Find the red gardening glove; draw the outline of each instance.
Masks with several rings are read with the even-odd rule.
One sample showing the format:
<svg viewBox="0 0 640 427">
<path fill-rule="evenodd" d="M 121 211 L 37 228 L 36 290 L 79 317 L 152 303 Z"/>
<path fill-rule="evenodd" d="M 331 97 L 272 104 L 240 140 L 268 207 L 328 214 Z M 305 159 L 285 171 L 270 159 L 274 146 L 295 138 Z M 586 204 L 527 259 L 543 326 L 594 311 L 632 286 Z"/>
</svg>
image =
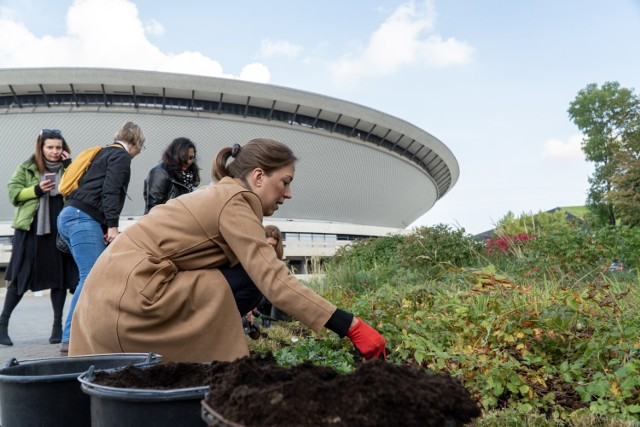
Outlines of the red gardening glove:
<svg viewBox="0 0 640 427">
<path fill-rule="evenodd" d="M 381 357 L 386 361 L 386 349 L 385 351 L 386 340 L 374 329 L 361 319 L 357 317 L 357 323 L 348 330 L 347 336 L 365 359 L 377 358 Z"/>
</svg>

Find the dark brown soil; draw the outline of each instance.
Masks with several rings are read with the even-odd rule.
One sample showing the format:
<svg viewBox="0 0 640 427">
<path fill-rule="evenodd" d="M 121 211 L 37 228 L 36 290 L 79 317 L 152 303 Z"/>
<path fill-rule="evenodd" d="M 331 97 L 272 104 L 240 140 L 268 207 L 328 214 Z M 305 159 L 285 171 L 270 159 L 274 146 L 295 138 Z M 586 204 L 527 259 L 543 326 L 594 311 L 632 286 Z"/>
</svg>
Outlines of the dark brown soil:
<svg viewBox="0 0 640 427">
<path fill-rule="evenodd" d="M 131 366 L 115 371 L 96 371 L 93 382 L 96 384 L 113 387 L 131 389 L 142 389 L 165 390 L 208 386 L 215 366 L 223 367 L 224 362 L 215 362 L 210 365 L 197 363 L 172 363 L 142 367 Z"/>
<path fill-rule="evenodd" d="M 480 415 L 480 410 L 466 389 L 448 376 L 429 374 L 422 369 L 395 365 L 377 360 L 362 364 L 352 373 L 343 375 L 330 368 L 313 365 L 309 362 L 290 368 L 279 367 L 273 359 L 244 358 L 233 362 L 215 362 L 207 364 L 172 363 L 144 368 L 130 367 L 115 373 L 96 372 L 95 383 L 115 387 L 130 388 L 170 389 L 209 386 L 207 404 L 226 419 L 239 424 L 255 427 L 270 426 L 459 426 L 467 423 Z"/>
</svg>

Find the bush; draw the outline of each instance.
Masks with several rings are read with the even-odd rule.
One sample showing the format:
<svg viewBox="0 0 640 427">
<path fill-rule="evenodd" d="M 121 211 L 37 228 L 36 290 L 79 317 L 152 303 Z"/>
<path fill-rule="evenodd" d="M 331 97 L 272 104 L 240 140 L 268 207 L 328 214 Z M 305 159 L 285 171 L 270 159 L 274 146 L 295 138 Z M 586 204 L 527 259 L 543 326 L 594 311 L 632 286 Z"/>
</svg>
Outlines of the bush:
<svg viewBox="0 0 640 427">
<path fill-rule="evenodd" d="M 395 281 L 394 277 L 397 273 L 398 261 L 398 247 L 404 238 L 400 235 L 391 235 L 383 237 L 371 238 L 358 241 L 340 248 L 331 260 L 325 264 L 326 282 L 338 284 L 345 289 L 355 292 L 360 292 L 378 288 L 391 281 Z"/>
<path fill-rule="evenodd" d="M 417 228 L 400 243 L 398 251 L 399 264 L 403 267 L 417 269 L 430 276 L 435 276 L 453 267 L 462 267 L 477 266 L 483 243 L 477 241 L 462 228 L 454 229 L 446 225 L 440 224 L 435 226 Z"/>
<path fill-rule="evenodd" d="M 333 258 L 325 266 L 328 282 L 336 283 L 355 292 L 377 289 L 388 284 L 403 286 L 407 284 L 423 283 L 439 276 L 452 269 L 477 265 L 483 245 L 462 229 L 455 230 L 445 225 L 415 228 L 409 235 L 391 235 L 358 241 L 339 249 Z"/>
</svg>

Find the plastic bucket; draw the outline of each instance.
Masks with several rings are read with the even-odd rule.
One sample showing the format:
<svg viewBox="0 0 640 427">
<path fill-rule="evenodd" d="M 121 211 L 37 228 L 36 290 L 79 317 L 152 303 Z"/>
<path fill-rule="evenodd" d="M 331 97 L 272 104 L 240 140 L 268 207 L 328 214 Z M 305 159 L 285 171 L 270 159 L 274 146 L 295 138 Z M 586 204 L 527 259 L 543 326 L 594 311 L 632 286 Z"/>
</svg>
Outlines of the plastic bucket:
<svg viewBox="0 0 640 427">
<path fill-rule="evenodd" d="M 93 382 L 95 377 L 92 369 L 77 377 L 81 384 L 81 390 L 90 396 L 91 406 L 91 427 L 105 427 L 109 426 L 118 427 L 138 427 L 151 426 L 158 427 L 193 426 L 204 427 L 203 421 L 200 414 L 200 403 L 210 386 L 166 390 L 122 388 L 101 385 Z"/>
<path fill-rule="evenodd" d="M 161 356 L 153 354 L 135 353 L 117 353 L 98 355 L 50 358 L 19 361 L 12 359 L 0 371 L 0 406 L 2 427 L 29 426 L 45 426 L 86 427 L 91 425 L 90 398 L 81 391 L 78 376 L 93 366 L 99 369 L 110 369 L 132 365 L 144 366 L 161 362 Z"/>
</svg>

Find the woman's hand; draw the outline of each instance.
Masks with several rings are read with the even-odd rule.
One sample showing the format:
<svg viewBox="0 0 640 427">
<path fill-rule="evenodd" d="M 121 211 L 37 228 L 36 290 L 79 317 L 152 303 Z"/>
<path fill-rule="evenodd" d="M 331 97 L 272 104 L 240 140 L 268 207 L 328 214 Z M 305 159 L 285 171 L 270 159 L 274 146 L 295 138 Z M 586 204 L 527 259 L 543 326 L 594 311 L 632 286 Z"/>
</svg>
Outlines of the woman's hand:
<svg viewBox="0 0 640 427">
<path fill-rule="evenodd" d="M 51 181 L 47 180 L 43 180 L 38 184 L 43 193 L 47 193 L 54 189 L 55 185 L 55 183 Z"/>
<path fill-rule="evenodd" d="M 362 320 L 362 319 L 354 317 L 350 328 L 347 334 L 347 336 L 365 359 L 378 358 L 382 358 L 386 360 L 386 348 L 385 350 L 386 341 L 382 335 Z"/>
<path fill-rule="evenodd" d="M 62 161 L 66 160 L 70 158 L 70 156 L 69 152 L 63 150 L 61 154 L 61 159 Z"/>
<path fill-rule="evenodd" d="M 118 227 L 110 227 L 106 235 L 105 240 L 105 244 L 107 244 L 107 245 L 113 241 L 120 233 Z"/>
</svg>

